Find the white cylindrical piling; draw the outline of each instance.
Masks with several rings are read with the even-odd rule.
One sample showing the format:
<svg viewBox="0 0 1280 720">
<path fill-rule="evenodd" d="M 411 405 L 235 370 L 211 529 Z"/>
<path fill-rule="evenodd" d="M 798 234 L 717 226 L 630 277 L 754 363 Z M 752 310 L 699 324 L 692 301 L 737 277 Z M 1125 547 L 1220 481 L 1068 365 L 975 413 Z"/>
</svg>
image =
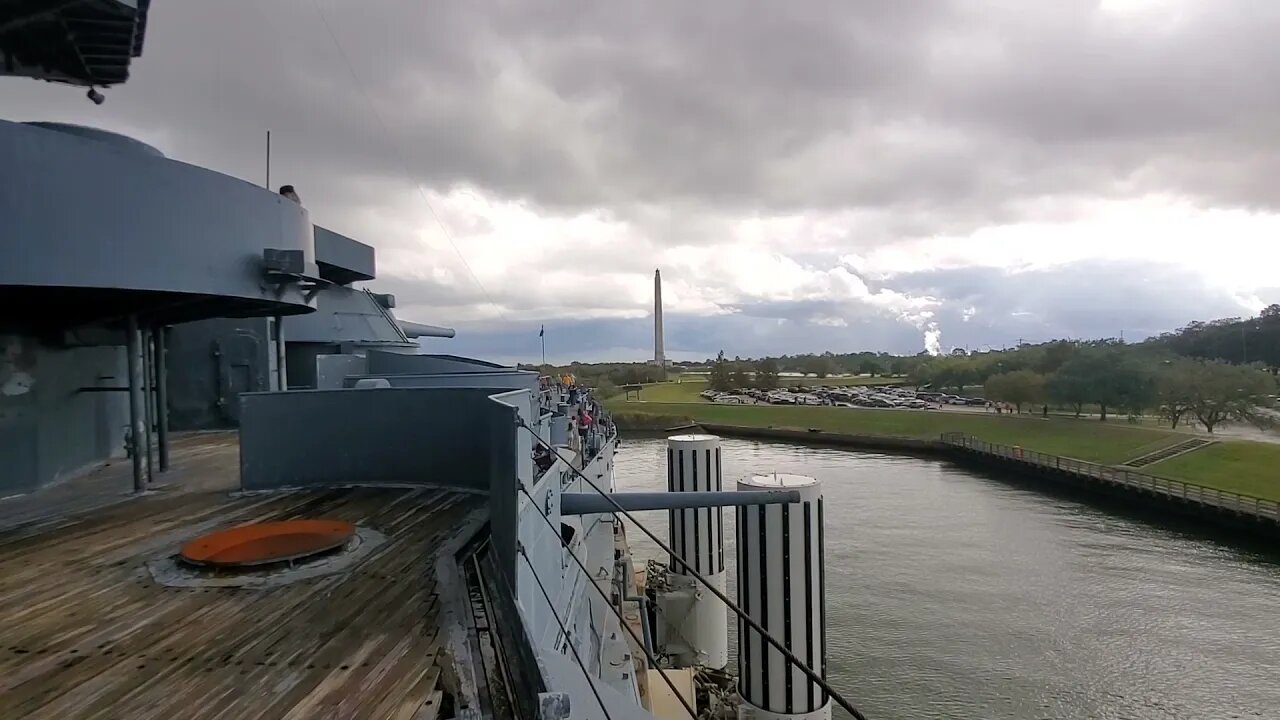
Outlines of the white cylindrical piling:
<svg viewBox="0 0 1280 720">
<path fill-rule="evenodd" d="M 825 585 L 822 484 L 814 478 L 795 474 L 752 475 L 739 481 L 738 490 L 798 490 L 802 501 L 783 505 L 763 505 L 737 508 L 738 602 L 744 612 L 815 672 L 826 678 Z M 739 620 L 739 693 L 742 699 L 738 716 L 744 720 L 807 719 L 831 718 L 830 697 L 744 621 Z"/>
<path fill-rule="evenodd" d="M 718 507 L 669 511 L 669 544 L 676 554 L 701 575 L 724 573 L 722 512 Z M 720 439 L 714 435 L 693 434 L 668 437 L 668 492 L 719 491 L 723 490 L 720 463 Z M 678 574 L 692 574 L 674 560 L 670 564 L 671 571 Z"/>
<path fill-rule="evenodd" d="M 719 669 L 728 663 L 727 610 L 724 604 L 697 581 L 691 571 L 671 558 L 668 576 L 669 592 L 658 600 L 663 619 L 659 626 L 659 643 L 676 667 L 702 666 Z M 669 510 L 669 544 L 676 555 L 722 592 L 727 588 L 723 547 L 723 520 L 721 507 Z M 675 435 L 668 439 L 668 492 L 723 491 L 720 439 L 712 434 Z"/>
</svg>

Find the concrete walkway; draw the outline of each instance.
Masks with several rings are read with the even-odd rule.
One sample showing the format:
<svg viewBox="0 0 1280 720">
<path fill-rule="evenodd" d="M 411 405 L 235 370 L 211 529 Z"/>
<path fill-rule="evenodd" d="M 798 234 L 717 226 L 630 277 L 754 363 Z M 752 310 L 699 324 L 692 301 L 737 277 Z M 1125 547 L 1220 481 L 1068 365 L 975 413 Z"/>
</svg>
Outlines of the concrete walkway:
<svg viewBox="0 0 1280 720">
<path fill-rule="evenodd" d="M 1122 464 L 1128 467 L 1141 468 L 1195 451 L 1215 443 L 1217 441 L 1197 437 L 1193 437 L 1186 440 L 1150 453 L 1145 453 Z"/>
</svg>

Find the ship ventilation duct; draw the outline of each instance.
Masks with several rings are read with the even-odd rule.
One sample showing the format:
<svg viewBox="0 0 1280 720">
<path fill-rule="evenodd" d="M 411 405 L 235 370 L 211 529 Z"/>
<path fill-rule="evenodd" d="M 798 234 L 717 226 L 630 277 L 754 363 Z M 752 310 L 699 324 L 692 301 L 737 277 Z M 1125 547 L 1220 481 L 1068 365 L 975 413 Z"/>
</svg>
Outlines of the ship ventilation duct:
<svg viewBox="0 0 1280 720">
<path fill-rule="evenodd" d="M 825 588 L 822 490 L 820 482 L 809 476 L 775 474 L 750 476 L 739 481 L 738 491 L 795 490 L 800 492 L 800 503 L 737 508 L 738 602 L 745 613 L 825 679 L 826 675 Z M 815 720 L 831 718 L 830 697 L 744 622 L 739 621 L 739 718 L 755 720 Z"/>
<path fill-rule="evenodd" d="M 569 412 L 570 412 L 568 403 L 558 403 L 551 419 L 550 434 L 550 444 L 554 446 L 564 446 L 569 444 L 570 423 Z"/>
<path fill-rule="evenodd" d="M 659 606 L 662 620 L 657 628 L 660 649 L 670 657 L 675 667 L 702 666 L 719 669 L 728 664 L 727 625 L 727 607 L 673 560 L 666 578 L 671 591 L 661 596 Z M 720 506 L 669 511 L 669 544 L 674 553 L 723 593 L 727 585 L 723 547 L 723 520 Z M 722 491 L 720 438 L 711 435 L 695 434 L 674 436 L 668 439 L 668 492 Z"/>
</svg>

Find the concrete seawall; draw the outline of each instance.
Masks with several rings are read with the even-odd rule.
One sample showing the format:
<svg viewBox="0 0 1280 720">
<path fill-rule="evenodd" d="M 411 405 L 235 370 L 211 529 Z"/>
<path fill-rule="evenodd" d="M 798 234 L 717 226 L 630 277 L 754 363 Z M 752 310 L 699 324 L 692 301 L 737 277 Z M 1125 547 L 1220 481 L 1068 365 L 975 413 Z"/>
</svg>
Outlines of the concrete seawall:
<svg viewBox="0 0 1280 720">
<path fill-rule="evenodd" d="M 628 411 L 614 411 L 610 414 L 618 429 L 626 431 L 664 431 L 672 428 L 692 425 L 691 421 L 686 417 L 675 415 L 658 415 Z"/>
<path fill-rule="evenodd" d="M 993 471 L 997 477 L 1037 488 L 1064 489 L 1118 501 L 1143 511 L 1177 514 L 1204 524 L 1269 538 L 1280 538 L 1280 503 L 1264 499 L 1154 476 L 1124 468 L 1107 466 L 1006 446 L 996 445 L 957 434 L 944 437 L 942 444 L 950 446 L 950 459 L 957 463 Z"/>
<path fill-rule="evenodd" d="M 939 441 L 913 438 L 835 433 L 814 429 L 808 430 L 697 423 L 710 433 L 732 437 L 783 440 L 796 442 L 915 454 L 949 455 L 950 447 Z"/>
<path fill-rule="evenodd" d="M 705 431 L 728 437 L 769 440 L 940 458 L 968 467 L 983 469 L 1001 480 L 1044 491 L 1063 492 L 1120 503 L 1143 513 L 1159 513 L 1154 519 L 1166 518 L 1170 512 L 1199 524 L 1271 539 L 1280 537 L 1280 503 L 1166 479 L 1133 471 L 1010 447 L 991 444 L 960 434 L 947 434 L 936 440 L 834 433 L 826 431 L 698 423 Z"/>
</svg>

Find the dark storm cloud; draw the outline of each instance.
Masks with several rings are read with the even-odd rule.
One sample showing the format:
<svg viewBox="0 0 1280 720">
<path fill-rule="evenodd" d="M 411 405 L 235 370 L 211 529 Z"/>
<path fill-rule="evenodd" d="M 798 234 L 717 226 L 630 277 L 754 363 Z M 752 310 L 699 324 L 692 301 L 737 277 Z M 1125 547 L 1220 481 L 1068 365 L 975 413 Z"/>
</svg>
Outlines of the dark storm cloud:
<svg viewBox="0 0 1280 720">
<path fill-rule="evenodd" d="M 667 357 L 674 359 L 704 360 L 723 349 L 728 356 L 757 357 L 782 354 L 830 351 L 839 352 L 897 348 L 902 352 L 915 353 L 922 349 L 921 333 L 913 327 L 878 317 L 857 321 L 846 327 L 821 327 L 799 321 L 743 315 L 713 316 L 669 315 L 664 318 Z M 652 357 L 653 327 L 651 318 L 569 320 L 546 324 L 547 355 L 551 362 L 586 361 L 641 361 Z M 537 323 L 520 326 L 460 326 L 457 338 L 445 341 L 431 341 L 426 345 L 432 351 L 495 357 L 507 362 L 535 362 L 541 357 Z"/>
<path fill-rule="evenodd" d="M 588 278 L 570 268 L 556 283 L 550 278 L 534 275 L 518 278 L 525 282 L 496 284 L 482 288 L 466 277 L 453 277 L 449 283 L 432 277 L 409 277 L 385 273 L 370 285 L 380 291 L 396 295 L 398 306 L 421 316 L 409 318 L 426 322 L 441 322 L 445 319 L 455 317 L 478 305 L 489 304 L 505 308 L 503 321 L 519 321 L 531 316 L 544 318 L 570 316 L 635 314 L 642 311 L 614 278 L 600 277 Z"/>
<path fill-rule="evenodd" d="M 1123 336 L 1132 342 L 1176 328 L 1191 320 L 1253 314 L 1240 300 L 1224 290 L 1207 284 L 1193 271 L 1175 266 L 1126 262 L 1103 263 L 1090 261 L 1033 271 L 1013 272 L 991 268 L 965 268 L 899 275 L 885 281 L 901 292 L 929 294 L 942 302 L 936 317 L 944 347 L 1012 346 L 1020 339 L 1031 342 L 1065 338 L 1085 339 Z"/>
<path fill-rule="evenodd" d="M 1018 342 L 1119 337 L 1134 342 L 1178 327 L 1192 320 L 1252 314 L 1231 294 L 1203 283 L 1195 273 L 1174 266 L 1084 262 L 1043 270 L 1012 272 L 991 268 L 969 268 L 902 275 L 885 280 L 884 287 L 900 292 L 932 296 L 940 300 L 933 317 L 919 323 L 896 317 L 865 304 L 812 301 L 752 303 L 738 306 L 732 314 L 715 316 L 667 315 L 666 344 L 670 356 L 693 359 L 714 356 L 718 350 L 745 357 L 827 351 L 848 352 L 867 350 L 912 354 L 923 350 L 923 326 L 936 322 L 944 351 L 956 346 L 975 350 L 1013 346 Z M 651 318 L 558 321 L 548 324 L 548 352 L 552 359 L 644 359 L 652 354 L 652 322 Z M 537 323 L 526 323 L 513 332 L 508 325 L 463 325 L 456 340 L 432 347 L 436 350 L 498 354 L 511 361 L 533 361 L 538 357 Z M 815 318 L 842 318 L 843 327 L 814 323 Z M 1280 302 L 1280 289 L 1262 299 Z"/>
<path fill-rule="evenodd" d="M 1280 4 L 1242 0 L 1099 2 L 813 0 L 809 2 L 459 2 L 341 3 L 330 0 L 173 2 L 153 6 L 145 49 L 128 84 L 109 90 L 106 106 L 92 107 L 75 88 L 0 78 L 0 112 L 8 118 L 60 120 L 108 127 L 153 143 L 175 158 L 262 183 L 265 131 L 273 130 L 272 184 L 296 184 L 315 220 L 389 251 L 413 267 L 382 262 L 377 288 L 399 294 L 405 318 L 453 325 L 491 302 L 504 308 L 496 326 L 463 326 L 458 346 L 494 344 L 538 318 L 575 317 L 562 330 L 596 351 L 648 352 L 647 325 L 635 300 L 665 248 L 725 244 L 724 253 L 777 253 L 819 277 L 843 257 L 903 239 L 955 235 L 1012 222 L 1067 223 L 1096 212 L 1101 200 L 1171 193 L 1206 207 L 1278 210 L 1280 87 Z M 1240 301 L 1201 282 L 1192 270 L 1096 264 L 1025 273 L 973 268 L 880 280 L 895 298 L 840 298 L 845 288 L 814 280 L 818 300 L 766 302 L 769 278 L 732 278 L 712 261 L 679 279 L 728 314 L 671 317 L 668 346 L 694 353 L 753 354 L 865 348 L 915 352 L 928 321 L 937 322 L 945 345 L 1010 344 L 1018 338 L 1149 334 L 1198 318 L 1242 313 Z M 612 245 L 546 241 L 532 260 L 487 263 L 489 287 L 480 289 L 442 241 L 427 252 L 417 245 L 436 230 L 414 184 L 433 194 L 470 187 L 497 203 L 517 202 L 541 219 L 591 214 L 620 228 Z M 442 204 L 438 208 L 464 256 L 477 241 L 490 259 L 525 240 L 492 232 L 491 217 Z M 800 224 L 792 231 L 740 227 L 781 217 Z M 1146 8 L 1112 13 L 1112 5 Z"/>
<path fill-rule="evenodd" d="M 1137 16 L 1109 13 L 1092 3 L 847 2 L 671 2 L 635 4 L 586 2 L 345 4 L 301 2 L 166 3 L 154 8 L 145 51 L 131 84 L 114 91 L 102 115 L 171 147 L 179 156 L 258 180 L 263 131 L 277 130 L 279 174 L 317 178 L 319 196 L 339 204 L 372 178 L 411 176 L 436 189 L 467 184 L 549 205 L 620 209 L 680 203 L 696 209 L 902 208 L 923 230 L 1002 218 L 1017 199 L 1050 194 L 1121 195 L 1154 191 L 1182 193 L 1217 203 L 1274 206 L 1269 185 L 1280 165 L 1272 140 L 1280 106 L 1280 5 L 1229 1 L 1169 3 Z M 39 115 L 86 114 L 79 94 L 9 83 L 4 105 Z M 343 49 L 333 44 L 317 7 L 322 7 Z M 342 58 L 344 51 L 361 82 L 357 86 Z"/>
</svg>

